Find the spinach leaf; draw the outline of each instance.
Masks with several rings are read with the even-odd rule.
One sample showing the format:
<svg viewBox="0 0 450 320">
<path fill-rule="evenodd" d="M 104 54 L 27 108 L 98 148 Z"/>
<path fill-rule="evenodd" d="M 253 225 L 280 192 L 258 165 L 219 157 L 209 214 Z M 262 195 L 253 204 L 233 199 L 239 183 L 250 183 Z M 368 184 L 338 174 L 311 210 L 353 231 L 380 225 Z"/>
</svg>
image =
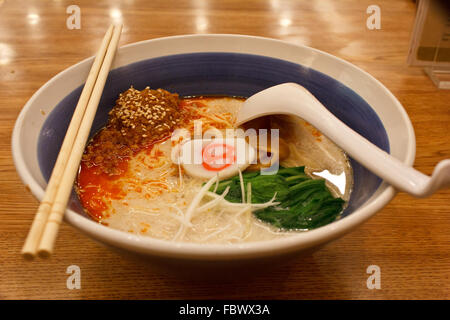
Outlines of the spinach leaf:
<svg viewBox="0 0 450 320">
<path fill-rule="evenodd" d="M 252 203 L 263 203 L 271 200 L 276 193 L 276 201 L 281 203 L 277 205 L 258 210 L 253 212 L 256 217 L 281 229 L 300 229 L 307 230 L 316 228 L 327 224 L 335 220 L 342 210 L 345 202 L 343 199 L 334 197 L 325 185 L 325 180 L 321 179 L 312 179 L 306 175 L 303 167 L 280 168 L 276 174 L 272 175 L 262 175 L 258 172 L 249 172 L 243 173 L 244 187 L 244 192 L 247 192 L 247 184 L 251 182 L 251 197 Z M 238 203 L 242 201 L 242 196 L 239 176 L 236 176 L 220 182 L 218 187 L 215 193 L 221 194 L 227 187 L 231 187 L 225 198 L 227 201 Z M 214 187 L 210 189 L 213 191 Z"/>
<path fill-rule="evenodd" d="M 244 187 L 246 192 L 248 182 L 252 183 L 251 184 L 252 203 L 261 203 L 269 201 L 272 199 L 275 193 L 277 201 L 282 201 L 287 198 L 289 191 L 289 187 L 282 176 L 276 175 L 261 175 L 252 173 L 251 175 L 243 175 Z M 225 199 L 231 202 L 237 203 L 242 202 L 242 194 L 239 176 L 227 180 L 221 181 L 215 193 L 221 194 L 227 187 L 231 187 Z M 214 185 L 210 190 L 210 191 L 214 191 Z"/>
</svg>

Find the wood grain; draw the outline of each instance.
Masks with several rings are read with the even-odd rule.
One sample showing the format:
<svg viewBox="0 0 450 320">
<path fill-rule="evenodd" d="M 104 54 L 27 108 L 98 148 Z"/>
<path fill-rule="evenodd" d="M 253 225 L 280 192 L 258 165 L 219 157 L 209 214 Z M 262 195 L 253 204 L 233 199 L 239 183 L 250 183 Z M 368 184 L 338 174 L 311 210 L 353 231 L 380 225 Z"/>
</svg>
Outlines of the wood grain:
<svg viewBox="0 0 450 320">
<path fill-rule="evenodd" d="M 406 59 L 416 6 L 411 0 L 375 1 L 381 8 L 381 30 L 366 29 L 366 9 L 374 1 L 312 1 L 242 0 L 211 1 L 191 0 L 169 1 L 165 0 L 137 1 L 76 1 L 81 9 L 81 30 L 67 30 L 66 25 L 66 9 L 73 1 L 0 1 L 0 203 L 0 299 L 94 299 L 234 298 L 317 299 L 450 299 L 450 191 L 442 191 L 427 199 L 416 199 L 401 193 L 386 207 L 360 228 L 307 257 L 299 258 L 264 275 L 243 279 L 212 280 L 183 278 L 144 262 L 131 259 L 106 249 L 67 225 L 62 225 L 52 260 L 28 262 L 21 259 L 20 250 L 38 204 L 18 178 L 12 161 L 10 141 L 14 122 L 24 104 L 36 90 L 57 73 L 94 53 L 109 23 L 116 19 L 123 21 L 124 29 L 121 44 L 164 36 L 192 33 L 236 33 L 271 37 L 317 48 L 347 60 L 367 71 L 385 84 L 400 101 L 408 112 L 416 132 L 417 145 L 416 168 L 430 175 L 437 161 L 450 157 L 450 91 L 437 90 L 421 69 L 406 66 Z M 81 290 L 67 290 L 65 269 L 72 264 L 80 265 L 82 285 Z M 381 290 L 369 290 L 366 286 L 368 265 L 378 265 L 381 269 Z"/>
</svg>

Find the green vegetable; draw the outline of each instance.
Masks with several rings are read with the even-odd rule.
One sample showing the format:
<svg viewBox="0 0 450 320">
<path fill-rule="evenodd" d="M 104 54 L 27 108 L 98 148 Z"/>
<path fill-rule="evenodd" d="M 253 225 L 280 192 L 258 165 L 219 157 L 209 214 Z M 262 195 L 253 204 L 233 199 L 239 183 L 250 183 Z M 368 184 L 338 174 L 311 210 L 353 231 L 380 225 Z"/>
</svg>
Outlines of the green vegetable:
<svg viewBox="0 0 450 320">
<path fill-rule="evenodd" d="M 342 210 L 345 202 L 343 199 L 334 197 L 325 185 L 325 180 L 321 179 L 311 179 L 304 171 L 304 167 L 280 168 L 276 174 L 272 175 L 262 175 L 258 172 L 249 172 L 243 173 L 244 188 L 247 188 L 247 184 L 251 182 L 251 203 L 262 203 L 270 201 L 276 193 L 275 201 L 280 202 L 279 204 L 262 209 L 253 212 L 256 217 L 277 227 L 283 229 L 313 229 L 327 224 L 335 220 Z M 228 179 L 220 182 L 216 191 L 217 194 L 221 194 L 227 187 L 231 187 L 225 198 L 228 201 L 237 203 L 242 202 L 241 186 L 239 176 Z M 214 190 L 213 186 L 210 191 Z"/>
</svg>

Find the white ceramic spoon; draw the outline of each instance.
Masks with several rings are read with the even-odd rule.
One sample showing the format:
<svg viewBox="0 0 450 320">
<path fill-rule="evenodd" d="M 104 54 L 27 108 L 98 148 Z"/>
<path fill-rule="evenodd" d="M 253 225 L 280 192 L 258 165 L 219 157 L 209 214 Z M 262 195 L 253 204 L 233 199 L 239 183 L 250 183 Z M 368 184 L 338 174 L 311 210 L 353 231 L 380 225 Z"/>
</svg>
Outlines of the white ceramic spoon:
<svg viewBox="0 0 450 320">
<path fill-rule="evenodd" d="M 238 113 L 236 125 L 238 125 L 262 116 L 274 114 L 286 114 L 300 117 L 315 127 L 366 168 L 396 188 L 417 197 L 425 197 L 440 189 L 450 187 L 450 159 L 443 160 L 436 166 L 431 177 L 424 174 L 405 164 L 377 147 L 343 123 L 330 112 L 305 88 L 295 83 L 284 83 L 264 90 L 247 99 Z"/>
</svg>

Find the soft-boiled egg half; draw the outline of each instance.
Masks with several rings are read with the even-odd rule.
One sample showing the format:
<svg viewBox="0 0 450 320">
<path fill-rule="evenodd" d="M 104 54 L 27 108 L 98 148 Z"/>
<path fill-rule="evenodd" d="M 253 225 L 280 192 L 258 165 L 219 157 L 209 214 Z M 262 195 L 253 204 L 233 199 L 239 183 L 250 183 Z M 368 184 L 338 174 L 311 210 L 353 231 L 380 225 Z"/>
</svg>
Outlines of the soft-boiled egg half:
<svg viewBox="0 0 450 320">
<path fill-rule="evenodd" d="M 256 163 L 257 157 L 255 149 L 251 146 L 242 138 L 227 138 L 225 139 L 195 139 L 186 141 L 180 148 L 178 160 L 187 174 L 193 177 L 204 179 L 209 179 L 219 174 L 221 180 L 237 175 L 239 171 L 244 171 L 251 163 Z"/>
</svg>

